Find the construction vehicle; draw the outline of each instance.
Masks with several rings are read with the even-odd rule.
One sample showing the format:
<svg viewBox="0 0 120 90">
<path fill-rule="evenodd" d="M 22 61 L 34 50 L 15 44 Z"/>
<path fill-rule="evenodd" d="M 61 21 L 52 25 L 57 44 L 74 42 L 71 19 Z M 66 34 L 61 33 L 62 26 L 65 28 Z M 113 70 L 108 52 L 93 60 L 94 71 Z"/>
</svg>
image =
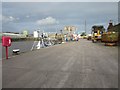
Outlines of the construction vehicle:
<svg viewBox="0 0 120 90">
<path fill-rule="evenodd" d="M 102 37 L 102 41 L 103 43 L 104 41 L 105 45 L 117 45 L 118 39 L 118 32 L 106 32 L 104 33 L 103 33 Z"/>
<path fill-rule="evenodd" d="M 94 25 L 93 27 L 92 25 L 92 33 L 91 31 L 92 37 L 92 42 L 94 43 L 98 41 L 101 41 L 101 37 L 103 33 L 104 31 L 105 33 L 105 30 L 103 26 L 98 26 Z"/>
<path fill-rule="evenodd" d="M 93 35 L 89 34 L 87 36 L 87 40 L 91 40 L 92 39 L 91 36 Z"/>
<path fill-rule="evenodd" d="M 63 34 L 57 34 L 56 32 L 55 36 L 56 42 L 57 44 L 61 44 L 63 41 L 63 36 L 64 38 Z"/>
<path fill-rule="evenodd" d="M 110 19 L 110 22 L 107 29 L 107 32 L 104 32 L 102 36 L 102 42 L 106 43 L 105 44 L 105 45 L 110 46 L 117 45 L 119 40 L 118 38 L 119 36 L 120 23 L 116 25 L 113 25 L 112 21 Z"/>
</svg>

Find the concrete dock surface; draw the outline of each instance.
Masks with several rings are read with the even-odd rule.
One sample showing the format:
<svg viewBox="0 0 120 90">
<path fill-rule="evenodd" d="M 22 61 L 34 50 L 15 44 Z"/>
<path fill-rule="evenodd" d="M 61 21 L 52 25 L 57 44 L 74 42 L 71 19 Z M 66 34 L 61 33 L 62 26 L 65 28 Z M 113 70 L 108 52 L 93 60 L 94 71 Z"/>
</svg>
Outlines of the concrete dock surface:
<svg viewBox="0 0 120 90">
<path fill-rule="evenodd" d="M 3 60 L 2 65 L 2 75 L 3 73 L 2 80 L 3 78 L 2 84 L 3 88 L 118 88 L 118 47 L 116 46 L 111 47 L 107 46 L 103 46 L 105 45 L 101 43 L 93 43 L 90 41 L 85 40 L 81 39 L 80 41 L 76 42 L 70 42 L 58 45 L 53 46 L 46 48 L 42 48 L 42 49 L 20 54 L 12 57 L 7 60 Z"/>
</svg>

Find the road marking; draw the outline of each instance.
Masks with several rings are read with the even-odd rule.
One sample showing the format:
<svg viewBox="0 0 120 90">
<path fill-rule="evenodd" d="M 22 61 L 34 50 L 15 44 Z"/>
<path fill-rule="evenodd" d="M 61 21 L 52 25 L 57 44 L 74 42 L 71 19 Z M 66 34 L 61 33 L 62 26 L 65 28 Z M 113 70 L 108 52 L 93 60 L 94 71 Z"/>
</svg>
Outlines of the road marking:
<svg viewBox="0 0 120 90">
<path fill-rule="evenodd" d="M 74 63 L 75 62 L 74 57 L 71 57 L 62 69 L 62 71 L 67 71 Z"/>
<path fill-rule="evenodd" d="M 74 61 L 74 56 L 70 57 L 70 58 L 63 68 L 62 67 L 62 71 L 66 71 L 74 64 L 75 60 Z M 63 77 L 62 79 L 57 86 L 57 88 L 62 88 L 67 80 L 68 80 L 68 78 L 70 74 L 71 73 L 66 73 Z"/>
<path fill-rule="evenodd" d="M 66 73 L 66 74 L 62 79 L 57 86 L 57 88 L 62 88 L 67 80 L 68 80 L 68 78 L 70 74 L 71 73 Z"/>
</svg>

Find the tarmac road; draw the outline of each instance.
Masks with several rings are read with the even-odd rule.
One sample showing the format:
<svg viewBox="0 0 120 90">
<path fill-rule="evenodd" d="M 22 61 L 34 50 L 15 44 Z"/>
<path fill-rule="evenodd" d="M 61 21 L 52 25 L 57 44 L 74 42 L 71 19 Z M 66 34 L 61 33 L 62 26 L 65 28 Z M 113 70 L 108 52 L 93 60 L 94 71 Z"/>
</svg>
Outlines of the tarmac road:
<svg viewBox="0 0 120 90">
<path fill-rule="evenodd" d="M 39 50 L 34 51 L 18 55 L 14 57 L 12 57 L 8 60 L 3 60 L 3 88 L 117 88 L 118 86 L 118 47 L 114 47 L 104 46 L 103 44 L 99 43 L 93 43 L 90 41 L 85 40 L 81 40 L 78 42 L 70 42 L 59 45 L 57 45 L 47 48 L 43 48 Z"/>
</svg>

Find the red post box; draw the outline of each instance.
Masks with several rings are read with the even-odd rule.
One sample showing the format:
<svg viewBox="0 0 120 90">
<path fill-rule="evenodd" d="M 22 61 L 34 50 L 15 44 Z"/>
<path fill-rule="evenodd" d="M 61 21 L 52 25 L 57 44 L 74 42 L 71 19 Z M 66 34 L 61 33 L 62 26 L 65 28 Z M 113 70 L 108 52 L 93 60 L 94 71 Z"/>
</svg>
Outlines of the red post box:
<svg viewBox="0 0 120 90">
<path fill-rule="evenodd" d="M 6 36 L 2 36 L 2 44 L 5 48 L 7 45 L 7 47 L 11 46 L 11 37 Z"/>
<path fill-rule="evenodd" d="M 11 45 L 11 37 L 6 36 L 2 36 L 2 46 L 6 47 L 6 59 L 8 59 L 8 47 L 12 46 Z"/>
</svg>

